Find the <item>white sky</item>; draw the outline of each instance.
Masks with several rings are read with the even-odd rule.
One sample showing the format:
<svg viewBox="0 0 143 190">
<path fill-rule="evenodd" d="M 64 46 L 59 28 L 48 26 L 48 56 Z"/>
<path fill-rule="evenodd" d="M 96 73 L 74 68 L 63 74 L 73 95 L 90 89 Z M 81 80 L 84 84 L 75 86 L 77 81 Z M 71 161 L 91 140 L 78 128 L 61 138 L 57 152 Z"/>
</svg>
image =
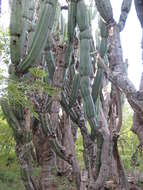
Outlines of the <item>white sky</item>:
<svg viewBox="0 0 143 190">
<path fill-rule="evenodd" d="M 128 58 L 129 64 L 128 72 L 130 80 L 133 82 L 137 89 L 139 86 L 141 74 L 143 70 L 142 61 L 141 43 L 142 35 L 142 30 L 138 19 L 136 13 L 134 5 L 134 1 L 132 4 L 131 10 L 128 16 L 125 27 L 122 33 L 121 34 L 121 38 L 123 50 L 123 54 L 124 58 Z M 121 7 L 122 0 L 111 0 L 113 9 L 114 16 L 117 22 L 120 14 L 120 10 L 119 7 Z"/>
<path fill-rule="evenodd" d="M 134 3 L 132 3 L 132 7 L 130 12 L 126 23 L 125 28 L 121 34 L 121 38 L 123 50 L 123 53 L 124 59 L 127 58 L 129 62 L 129 67 L 128 71 L 130 80 L 133 82 L 136 87 L 137 88 L 138 88 L 140 80 L 142 69 L 143 71 L 141 60 L 141 54 L 142 54 L 141 50 L 141 46 L 142 32 L 141 27 L 137 18 L 135 10 Z M 8 0 L 2 0 L 2 15 L 0 19 L 0 25 L 4 27 L 8 26 L 9 21 L 9 17 Z M 120 13 L 120 9 L 122 1 L 123 0 L 111 0 L 115 20 L 118 21 Z M 59 0 L 60 2 L 65 3 L 65 0 Z M 88 0 L 84 0 L 88 3 L 90 1 Z"/>
</svg>

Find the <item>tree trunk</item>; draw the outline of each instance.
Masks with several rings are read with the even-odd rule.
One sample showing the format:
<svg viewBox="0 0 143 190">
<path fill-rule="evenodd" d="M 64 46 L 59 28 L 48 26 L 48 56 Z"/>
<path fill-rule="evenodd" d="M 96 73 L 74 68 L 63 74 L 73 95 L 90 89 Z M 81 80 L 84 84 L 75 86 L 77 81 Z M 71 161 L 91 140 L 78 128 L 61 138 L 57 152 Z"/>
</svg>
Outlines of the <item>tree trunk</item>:
<svg viewBox="0 0 143 190">
<path fill-rule="evenodd" d="M 63 174 L 63 172 L 67 175 L 72 175 L 68 177 L 73 177 L 76 182 L 77 185 L 80 186 L 80 170 L 77 159 L 76 158 L 75 148 L 73 136 L 71 126 L 71 122 L 69 116 L 64 112 L 63 111 L 62 120 L 64 122 L 60 123 L 63 125 L 60 125 L 61 139 L 61 143 L 63 147 L 64 145 L 66 152 L 66 154 L 72 157 L 73 163 L 72 162 L 72 167 L 66 162 L 62 160 L 60 161 L 60 165 L 59 167 L 62 172 Z"/>
<path fill-rule="evenodd" d="M 38 122 L 36 127 L 34 124 L 33 129 L 33 142 L 36 149 L 37 161 L 38 159 L 38 164 L 40 167 L 39 179 L 40 181 L 40 190 L 51 190 L 54 185 L 54 180 L 55 176 L 53 172 L 51 170 L 56 168 L 56 159 L 55 154 L 52 149 L 49 141 L 49 137 L 43 133 L 41 126 L 42 125 Z"/>
</svg>

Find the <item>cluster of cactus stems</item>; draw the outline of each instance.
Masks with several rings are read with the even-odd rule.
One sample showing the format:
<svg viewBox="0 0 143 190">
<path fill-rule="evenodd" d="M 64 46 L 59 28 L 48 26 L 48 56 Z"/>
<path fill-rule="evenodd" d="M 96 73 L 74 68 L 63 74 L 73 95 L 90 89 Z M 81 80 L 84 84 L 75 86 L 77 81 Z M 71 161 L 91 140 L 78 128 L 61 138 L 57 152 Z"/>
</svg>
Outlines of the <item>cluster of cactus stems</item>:
<svg viewBox="0 0 143 190">
<path fill-rule="evenodd" d="M 48 69 L 48 81 L 52 86 L 58 90 L 54 96 L 49 98 L 47 103 L 43 96 L 46 105 L 50 103 L 50 108 L 45 110 L 42 104 L 38 111 L 40 126 L 54 152 L 61 158 L 69 163 L 72 167 L 76 177 L 77 189 L 80 185 L 80 171 L 74 157 L 67 156 L 66 151 L 59 141 L 57 137 L 56 131 L 59 126 L 59 111 L 63 108 L 70 117 L 72 121 L 78 125 L 81 131 L 83 138 L 85 164 L 88 171 L 89 181 L 88 188 L 95 190 L 101 189 L 108 177 L 110 164 L 112 155 L 117 163 L 117 171 L 119 172 L 120 184 L 124 189 L 129 189 L 126 177 L 119 155 L 117 147 L 117 140 L 116 135 L 110 130 L 111 122 L 114 126 L 114 132 L 119 133 L 122 124 L 121 107 L 121 95 L 119 88 L 127 95 L 129 102 L 136 111 L 138 108 L 134 108 L 134 102 L 138 107 L 138 102 L 128 94 L 136 92 L 133 86 L 128 80 L 124 71 L 124 65 L 122 57 L 122 52 L 120 40 L 120 33 L 123 29 L 130 9 L 132 0 L 123 0 L 119 22 L 115 22 L 111 5 L 110 0 L 95 0 L 96 7 L 100 15 L 99 27 L 100 29 L 100 40 L 96 40 L 97 47 L 95 48 L 91 31 L 90 24 L 86 7 L 84 0 L 73 0 L 69 1 L 68 14 L 67 45 L 63 44 L 59 40 L 55 40 L 53 46 L 52 41 L 52 33 L 56 35 L 57 21 L 60 14 L 60 7 L 57 0 L 46 0 L 42 1 L 30 0 L 13 0 L 11 10 L 10 34 L 11 38 L 10 46 L 11 54 L 10 78 L 14 80 L 21 79 L 24 75 L 28 73 L 28 69 L 39 63 L 42 57 L 42 67 Z M 22 176 L 26 190 L 41 190 L 32 177 L 31 162 L 31 143 L 32 139 L 31 132 L 27 123 L 27 114 L 26 110 L 22 105 L 16 108 L 4 99 L 1 102 L 1 106 L 10 126 L 12 127 L 17 145 L 17 153 L 21 167 Z M 103 80 L 105 80 L 104 71 L 107 75 L 107 78 L 113 82 L 111 96 L 111 113 L 118 109 L 115 116 L 120 121 L 112 123 L 111 114 L 109 119 L 110 123 L 107 120 L 107 115 L 102 104 L 103 99 L 101 99 L 103 84 Z M 76 32 L 77 26 L 79 30 L 79 64 L 78 69 L 75 69 L 76 62 L 74 44 L 77 39 Z M 93 85 L 91 82 L 91 76 L 93 68 L 92 57 L 97 67 Z M 63 18 L 61 15 L 61 36 L 65 33 Z M 86 127 L 86 117 L 91 128 L 91 136 Z M 119 77 L 119 74 L 125 76 L 123 81 L 128 83 L 127 89 L 122 82 L 122 77 Z M 40 11 L 36 13 L 36 6 L 37 1 L 40 5 Z M 83 105 L 82 105 L 77 96 L 81 96 Z M 139 15 L 142 24 L 142 11 Z M 36 21 L 35 14 L 39 15 Z M 94 51 L 99 56 L 95 56 Z M 69 78 L 69 72 L 71 75 Z"/>
<path fill-rule="evenodd" d="M 38 20 L 35 24 L 34 15 L 36 14 L 35 9 L 36 1 L 32 0 L 33 1 L 24 1 L 12 0 L 11 11 L 10 33 L 11 39 L 10 45 L 11 57 L 11 63 L 9 71 L 10 75 L 10 79 L 14 80 L 18 79 L 19 80 L 22 75 L 28 71 L 28 68 L 32 66 L 36 63 L 37 59 L 40 60 L 41 53 L 45 47 L 51 30 L 54 23 L 55 13 L 57 2 L 56 0 L 46 1 L 41 1 L 40 11 L 40 15 Z M 32 158 L 31 154 L 32 146 L 32 137 L 31 132 L 28 128 L 26 116 L 26 110 L 23 106 L 19 105 L 20 106 L 14 106 L 14 104 L 9 104 L 11 103 L 4 99 L 0 102 L 9 124 L 12 128 L 14 132 L 14 136 L 16 141 L 16 152 L 18 157 L 21 170 L 21 176 L 25 186 L 26 190 L 38 190 L 39 186 L 34 179 L 32 172 Z"/>
</svg>

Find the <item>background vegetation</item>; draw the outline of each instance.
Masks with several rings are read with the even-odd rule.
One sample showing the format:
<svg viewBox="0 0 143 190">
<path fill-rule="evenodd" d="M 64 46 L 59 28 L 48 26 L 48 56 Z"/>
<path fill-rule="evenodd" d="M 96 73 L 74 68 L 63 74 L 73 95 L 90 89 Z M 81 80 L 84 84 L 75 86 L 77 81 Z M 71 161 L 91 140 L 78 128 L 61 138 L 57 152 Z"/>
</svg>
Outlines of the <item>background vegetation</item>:
<svg viewBox="0 0 143 190">
<path fill-rule="evenodd" d="M 20 173 L 18 163 L 15 152 L 14 148 L 15 144 L 11 128 L 9 127 L 1 110 L 0 111 L 0 190 L 24 190 L 24 187 L 20 178 Z M 140 152 L 138 152 L 137 157 L 133 155 L 136 151 L 138 144 L 138 140 L 136 136 L 130 130 L 130 129 L 132 125 L 132 111 L 130 107 L 126 102 L 124 106 L 123 117 L 123 126 L 118 144 L 122 159 L 124 163 L 125 168 L 128 172 L 129 173 L 138 172 L 143 173 L 143 161 L 141 157 L 142 156 Z M 83 153 L 82 138 L 80 132 L 78 131 L 77 137 L 76 148 L 78 156 L 78 160 L 80 161 L 80 165 L 82 168 L 84 164 L 82 154 Z M 64 189 L 69 186 L 69 182 L 66 178 L 62 177 L 60 181 L 59 178 L 55 178 L 56 183 L 59 188 Z M 35 167 L 35 175 L 39 172 L 38 167 Z M 70 187 L 74 189 L 74 184 Z"/>
</svg>

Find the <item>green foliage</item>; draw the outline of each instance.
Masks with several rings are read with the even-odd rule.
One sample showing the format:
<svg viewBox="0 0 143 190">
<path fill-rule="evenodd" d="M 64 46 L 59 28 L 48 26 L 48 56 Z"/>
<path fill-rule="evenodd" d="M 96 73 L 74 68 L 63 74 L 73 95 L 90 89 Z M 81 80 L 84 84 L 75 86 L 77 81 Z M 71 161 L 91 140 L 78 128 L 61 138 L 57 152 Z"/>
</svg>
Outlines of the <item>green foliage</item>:
<svg viewBox="0 0 143 190">
<path fill-rule="evenodd" d="M 11 153 L 10 153 L 8 157 L 5 156 L 5 154 L 0 156 L 0 190 L 5 190 L 3 189 L 10 190 L 24 190 L 24 187 L 22 183 L 20 175 L 20 171 L 18 165 L 16 157 L 15 152 Z"/>
<path fill-rule="evenodd" d="M 4 155 L 7 159 L 9 155 L 9 154 L 14 151 L 15 142 L 13 137 L 13 133 L 12 130 L 8 125 L 5 118 L 4 117 L 3 113 L 0 108 L 0 151 L 1 155 Z"/>
<path fill-rule="evenodd" d="M 49 74 L 47 73 L 42 69 L 39 69 L 35 67 L 34 68 L 30 68 L 29 71 L 35 79 L 38 78 L 43 78 L 47 76 Z"/>
<path fill-rule="evenodd" d="M 30 88 L 28 84 L 22 81 L 8 80 L 8 84 L 6 86 L 3 90 L 3 97 L 7 99 L 9 103 L 10 104 L 14 106 L 15 108 L 20 105 L 23 107 L 24 107 L 30 110 L 31 115 L 36 116 L 34 117 L 38 118 L 38 116 L 34 110 L 34 106 L 31 99 L 29 98 L 30 92 L 29 93 Z"/>
<path fill-rule="evenodd" d="M 83 151 L 84 151 L 83 144 L 83 140 L 79 129 L 78 128 L 77 135 L 76 146 L 75 144 L 77 158 L 82 169 L 83 168 L 84 168 Z"/>
<path fill-rule="evenodd" d="M 3 97 L 7 99 L 9 103 L 16 107 L 19 105 L 26 108 L 30 110 L 31 115 L 36 117 L 37 119 L 38 117 L 38 116 L 34 109 L 34 104 L 32 100 L 32 96 L 33 98 L 35 94 L 39 94 L 39 96 L 41 96 L 45 94 L 52 96 L 59 92 L 59 90 L 57 89 L 55 89 L 51 86 L 47 84 L 48 83 L 44 81 L 44 78 L 47 77 L 47 72 L 46 72 L 43 70 L 35 67 L 28 70 L 30 71 L 29 76 L 22 79 L 23 80 L 18 80 L 16 76 L 11 77 L 13 78 L 8 78 L 4 76 L 3 75 L 2 70 L 0 73 L 0 85 L 2 85 L 0 92 Z"/>
<path fill-rule="evenodd" d="M 47 77 L 48 73 L 42 69 L 40 69 L 35 67 L 30 69 L 29 70 L 32 75 L 32 79 L 33 77 L 34 79 L 29 87 L 30 87 L 30 91 L 34 92 L 38 92 L 39 94 L 44 93 L 46 93 L 50 95 L 51 96 L 56 95 L 54 94 L 58 92 L 58 89 L 55 89 L 51 86 L 47 84 L 48 83 L 43 80 Z M 29 84 L 29 80 L 25 80 L 25 81 L 27 84 L 27 85 Z"/>
<path fill-rule="evenodd" d="M 4 162 L 0 162 L 0 190 L 25 190 L 25 189 L 21 180 L 20 175 L 20 171 L 18 165 L 19 164 L 15 161 L 12 166 L 8 167 L 4 166 Z M 74 190 L 76 189 L 75 184 L 75 183 L 67 179 L 67 177 L 61 176 L 57 176 L 56 171 L 57 170 L 53 169 L 52 173 L 54 176 L 53 187 L 59 190 L 63 190 L 67 189 Z M 38 172 L 39 174 L 39 168 L 35 168 L 35 175 L 36 177 Z M 1 160 L 1 156 L 0 158 Z"/>
<path fill-rule="evenodd" d="M 135 153 L 137 148 L 139 144 L 139 142 L 137 136 L 130 130 L 132 126 L 132 119 L 133 113 L 129 105 L 126 103 L 123 109 L 123 126 L 120 133 L 120 137 L 118 143 L 119 148 L 121 157 L 123 161 L 124 165 L 127 170 L 132 170 L 136 168 L 136 169 L 142 171 L 143 173 L 143 162 L 141 154 L 136 155 L 137 157 L 137 165 L 136 163 L 133 167 L 132 158 L 133 154 Z"/>
<path fill-rule="evenodd" d="M 6 189 L 7 190 L 13 190 L 11 189 L 18 190 L 24 190 L 24 188 L 20 178 L 20 172 L 18 167 L 16 166 L 18 165 L 16 156 L 14 148 L 15 146 L 15 141 L 14 141 L 12 129 L 9 127 L 6 121 L 5 117 L 3 113 L 0 108 L 0 190 Z"/>
</svg>

